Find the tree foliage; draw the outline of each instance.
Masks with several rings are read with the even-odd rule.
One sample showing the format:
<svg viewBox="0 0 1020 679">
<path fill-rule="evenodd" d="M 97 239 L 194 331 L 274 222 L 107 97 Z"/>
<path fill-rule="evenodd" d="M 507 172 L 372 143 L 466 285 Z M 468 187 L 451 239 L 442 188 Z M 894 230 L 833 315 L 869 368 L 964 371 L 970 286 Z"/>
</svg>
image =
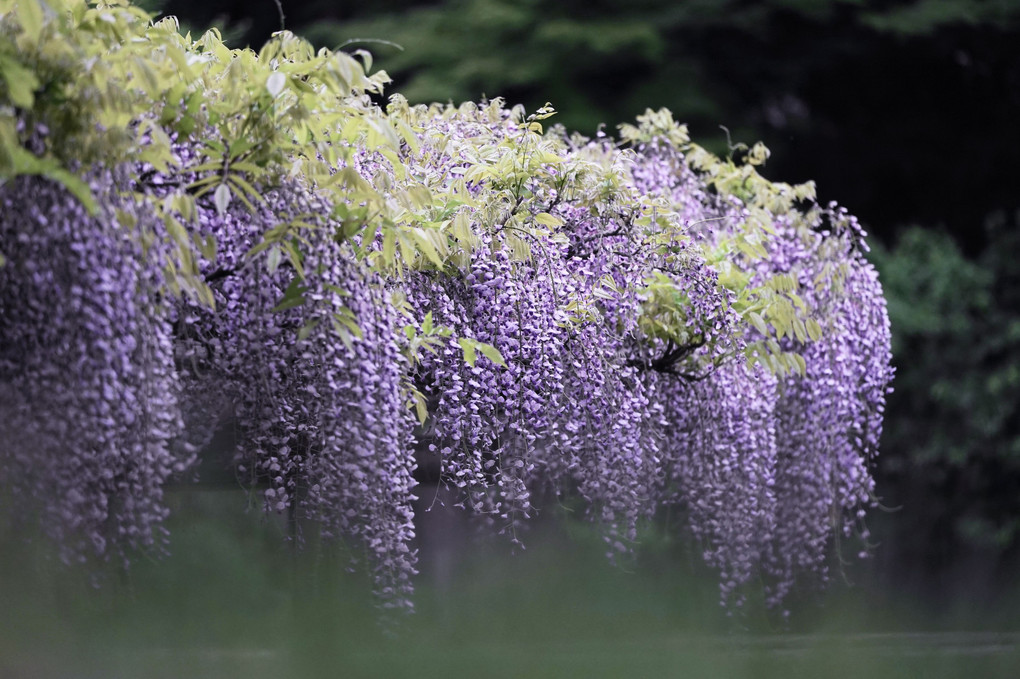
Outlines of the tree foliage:
<svg viewBox="0 0 1020 679">
<path fill-rule="evenodd" d="M 194 39 L 122 2 L 3 0 L 0 4 L 0 202 L 0 402 L 2 481 L 16 509 L 33 508 L 70 559 L 161 546 L 162 489 L 171 477 L 187 473 L 215 430 L 229 421 L 238 431 L 234 470 L 268 510 L 312 520 L 326 538 L 349 538 L 362 546 L 384 604 L 408 608 L 414 565 L 412 510 L 416 438 L 428 445 L 459 501 L 512 535 L 546 495 L 578 497 L 604 529 L 610 557 L 631 550 L 639 524 L 665 506 L 680 505 L 708 563 L 720 571 L 723 601 L 738 606 L 759 576 L 771 605 L 779 605 L 800 579 L 823 578 L 833 537 L 862 534 L 890 372 L 888 319 L 875 271 L 863 257 L 863 231 L 844 209 L 816 204 L 814 186 L 771 183 L 757 172 L 769 151 L 738 146 L 723 160 L 697 146 L 666 110 L 649 111 L 611 137 L 588 138 L 545 126 L 555 112 L 547 105 L 530 114 L 496 99 L 478 104 L 413 106 L 398 93 L 384 109 L 371 102 L 388 78 L 371 70 L 371 55 L 318 50 L 289 32 L 278 32 L 260 51 L 228 49 L 214 30 Z"/>
<path fill-rule="evenodd" d="M 988 247 L 975 257 L 967 257 L 947 234 L 912 228 L 904 233 L 893 248 L 879 248 L 872 254 L 885 283 L 895 333 L 892 345 L 897 372 L 897 392 L 890 399 L 889 409 L 898 413 L 887 428 L 884 446 L 913 450 L 909 460 L 885 459 L 880 469 L 897 493 L 885 501 L 904 510 L 895 517 L 905 528 L 894 549 L 933 562 L 956 553 L 982 553 L 996 558 L 1015 556 L 1020 529 L 1015 488 L 1020 470 L 1020 432 L 1017 425 L 1020 408 L 1020 318 L 1020 285 L 1014 264 L 1020 249 L 1016 220 L 1000 213 L 992 216 L 986 224 Z"/>
</svg>

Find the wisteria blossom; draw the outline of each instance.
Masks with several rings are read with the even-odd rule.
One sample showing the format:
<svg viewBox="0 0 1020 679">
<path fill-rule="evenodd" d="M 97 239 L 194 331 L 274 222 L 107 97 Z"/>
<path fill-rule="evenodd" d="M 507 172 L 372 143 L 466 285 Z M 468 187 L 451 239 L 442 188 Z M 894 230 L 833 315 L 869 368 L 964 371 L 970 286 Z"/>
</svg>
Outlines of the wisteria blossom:
<svg viewBox="0 0 1020 679">
<path fill-rule="evenodd" d="M 114 188 L 122 178 L 106 174 L 92 178 L 93 189 L 102 199 L 104 208 L 90 216 L 78 201 L 53 183 L 24 177 L 0 188 L 0 241 L 9 260 L 0 272 L 0 482 L 13 493 L 12 500 L 41 511 L 41 525 L 57 540 L 65 559 L 164 545 L 162 488 L 172 475 L 184 471 L 194 460 L 194 450 L 184 441 L 179 400 L 181 385 L 173 362 L 174 340 L 168 317 L 159 310 L 163 254 L 157 245 L 145 252 L 120 222 L 131 222 L 140 232 L 155 235 L 162 227 L 146 207 L 117 201 Z"/>
<path fill-rule="evenodd" d="M 218 430 L 234 431 L 229 468 L 267 511 L 287 515 L 294 541 L 309 530 L 353 544 L 373 576 L 382 605 L 410 610 L 416 556 L 413 546 L 416 455 L 425 454 L 458 505 L 488 518 L 493 528 L 521 541 L 521 527 L 554 498 L 575 498 L 602 529 L 610 559 L 633 552 L 641 524 L 674 507 L 707 564 L 719 572 L 721 601 L 737 610 L 760 581 L 768 604 L 779 608 L 800 583 L 825 582 L 837 541 L 868 538 L 863 515 L 874 499 L 871 475 L 891 372 L 888 322 L 880 283 L 863 255 L 865 233 L 838 205 L 818 206 L 812 187 L 769 183 L 754 170 L 768 155 L 760 145 L 720 160 L 693 144 L 665 112 L 649 112 L 614 139 L 601 133 L 592 140 L 543 126 L 551 107 L 529 115 L 498 100 L 460 106 L 411 106 L 398 94 L 384 110 L 363 95 L 382 86 L 347 55 L 315 52 L 294 36 L 282 34 L 260 54 L 227 50 L 209 33 L 193 45 L 166 26 L 142 26 L 132 14 L 113 18 L 164 47 L 205 71 L 160 93 L 159 106 L 134 110 L 117 152 L 92 149 L 91 165 L 62 160 L 49 132 L 62 119 L 41 100 L 17 109 L 13 152 L 36 158 L 0 181 L 0 482 L 10 502 L 35 514 L 69 561 L 165 548 L 165 486 L 190 480 Z M 81 106 L 104 100 L 88 89 Z"/>
</svg>

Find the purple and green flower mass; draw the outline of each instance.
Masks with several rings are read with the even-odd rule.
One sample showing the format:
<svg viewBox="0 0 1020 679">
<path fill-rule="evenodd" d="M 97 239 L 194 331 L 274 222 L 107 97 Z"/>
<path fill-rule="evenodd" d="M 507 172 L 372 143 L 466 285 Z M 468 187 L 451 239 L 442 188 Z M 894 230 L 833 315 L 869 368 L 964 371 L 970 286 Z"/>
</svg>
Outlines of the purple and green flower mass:
<svg viewBox="0 0 1020 679">
<path fill-rule="evenodd" d="M 768 158 L 760 144 L 720 160 L 694 144 L 665 111 L 649 112 L 614 137 L 584 138 L 545 124 L 551 107 L 529 115 L 498 100 L 454 106 L 413 106 L 397 94 L 381 109 L 365 95 L 380 91 L 384 76 L 366 76 L 367 57 L 314 51 L 304 41 L 283 32 L 260 52 L 227 49 L 213 32 L 195 42 L 125 6 L 109 14 L 122 32 L 72 31 L 97 25 L 93 7 L 67 0 L 68 16 L 0 15 L 1 50 L 40 83 L 49 78 L 61 95 L 0 91 L 0 430 L 0 478 L 10 510 L 34 514 L 70 561 L 166 548 L 164 489 L 191 477 L 217 431 L 232 428 L 231 468 L 269 512 L 286 513 L 295 527 L 361 545 L 384 606 L 410 609 L 416 555 L 413 548 L 416 451 L 425 451 L 457 503 L 517 541 L 522 524 L 553 501 L 579 501 L 603 531 L 610 559 L 632 551 L 641 526 L 672 507 L 720 580 L 722 602 L 738 609 L 759 581 L 770 606 L 779 607 L 800 583 L 824 582 L 836 542 L 867 537 L 863 511 L 874 503 L 872 475 L 891 372 L 889 328 L 881 286 L 863 254 L 865 235 L 856 220 L 836 205 L 818 206 L 812 186 L 769 183 L 754 169 Z M 79 56 L 107 49 L 111 70 L 100 83 L 82 75 L 93 63 L 25 56 L 27 47 L 72 36 Z M 100 122 L 71 129 L 65 121 L 68 101 Z M 125 31 L 162 47 L 139 56 Z M 139 59 L 150 59 L 154 81 L 138 84 Z"/>
</svg>

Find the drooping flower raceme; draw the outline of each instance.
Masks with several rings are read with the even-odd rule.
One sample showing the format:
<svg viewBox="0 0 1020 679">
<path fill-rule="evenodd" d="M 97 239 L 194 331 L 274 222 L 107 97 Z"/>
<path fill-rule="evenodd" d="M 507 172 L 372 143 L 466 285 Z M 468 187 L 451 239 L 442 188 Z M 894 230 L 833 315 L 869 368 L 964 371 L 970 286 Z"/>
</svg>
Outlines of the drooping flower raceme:
<svg viewBox="0 0 1020 679">
<path fill-rule="evenodd" d="M 42 526 L 56 539 L 66 560 L 111 552 L 164 546 L 162 522 L 168 512 L 162 501 L 164 483 L 188 467 L 195 454 L 181 439 L 180 388 L 173 364 L 173 336 L 161 299 L 163 257 L 159 244 L 162 225 L 145 205 L 119 199 L 116 188 L 125 178 L 103 173 L 92 178 L 91 187 L 100 200 L 101 210 L 92 216 L 62 187 L 40 178 L 22 177 L 0 188 L 0 242 L 9 261 L 0 270 L 0 478 L 13 493 L 12 500 L 39 512 Z"/>
<path fill-rule="evenodd" d="M 397 316 L 380 284 L 334 241 L 326 224 L 303 230 L 303 279 L 292 264 L 281 264 L 270 250 L 248 255 L 266 229 L 266 221 L 300 213 L 319 220 L 330 209 L 307 192 L 285 187 L 267 193 L 265 210 L 252 216 L 240 205 L 219 215 L 213 208 L 200 210 L 201 234 L 214 237 L 220 249 L 215 262 L 205 262 L 217 304 L 213 310 L 191 302 L 177 311 L 192 331 L 178 343 L 191 360 L 183 362 L 179 373 L 186 392 L 201 400 L 216 394 L 232 408 L 238 432 L 236 458 L 238 472 L 250 487 L 262 486 L 266 510 L 289 513 L 298 529 L 297 519 L 313 519 L 327 538 L 354 537 L 364 543 L 380 594 L 388 605 L 407 606 L 415 559 L 410 544 L 414 534 L 411 509 L 414 463 L 411 415 L 400 387 L 407 363 L 398 343 Z M 333 327 L 339 319 L 356 319 L 360 337 L 342 342 Z M 300 289 L 303 302 L 294 302 L 294 291 Z"/>
<path fill-rule="evenodd" d="M 768 577 L 769 603 L 777 606 L 803 575 L 825 577 L 828 548 L 834 534 L 867 533 L 860 521 L 864 507 L 873 501 L 873 483 L 868 468 L 877 451 L 885 396 L 891 376 L 888 320 L 876 274 L 859 249 L 864 235 L 855 221 L 839 208 L 811 206 L 804 210 L 764 211 L 770 236 L 762 253 L 743 253 L 734 258 L 746 271 L 746 283 L 788 292 L 787 306 L 799 305 L 803 316 L 819 324 L 820 337 L 810 338 L 791 331 L 780 333 L 751 325 L 742 331 L 746 343 L 770 339 L 778 349 L 798 354 L 804 361 L 803 373 L 779 377 L 733 365 L 692 388 L 675 389 L 673 444 L 666 450 L 680 488 L 676 499 L 692 511 L 692 530 L 706 541 L 706 559 L 722 570 L 724 600 L 757 571 Z M 746 231 L 739 213 L 744 203 L 727 202 L 705 191 L 705 181 L 676 150 L 661 144 L 648 145 L 634 176 L 647 191 L 667 194 L 677 209 L 699 223 L 695 237 L 712 249 L 733 243 L 733 224 Z M 774 314 L 783 322 L 780 308 Z"/>
</svg>

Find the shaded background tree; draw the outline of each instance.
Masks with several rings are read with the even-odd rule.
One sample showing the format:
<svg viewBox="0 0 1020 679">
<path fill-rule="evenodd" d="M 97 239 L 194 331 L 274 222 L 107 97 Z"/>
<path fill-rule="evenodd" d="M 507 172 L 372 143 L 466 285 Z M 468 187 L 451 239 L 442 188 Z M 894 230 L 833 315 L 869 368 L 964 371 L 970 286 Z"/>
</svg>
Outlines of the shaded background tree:
<svg viewBox="0 0 1020 679">
<path fill-rule="evenodd" d="M 879 519 L 886 542 L 878 551 L 881 575 L 890 583 L 922 593 L 929 588 L 988 599 L 1015 581 L 1020 525 L 1020 278 L 1016 263 L 1020 257 L 1020 217 L 996 213 L 985 224 L 986 247 L 976 258 L 968 258 L 946 231 L 911 227 L 891 249 L 876 247 L 873 258 L 882 273 L 893 329 L 893 348 L 898 374 L 889 404 L 879 485 L 900 510 Z"/>
<path fill-rule="evenodd" d="M 287 27 L 326 47 L 368 48 L 395 80 L 395 88 L 413 101 L 460 101 L 500 95 L 534 109 L 549 100 L 563 112 L 557 122 L 586 133 L 630 119 L 648 107 L 669 106 L 677 119 L 689 122 L 694 139 L 717 151 L 727 151 L 726 125 L 732 142 L 763 140 L 774 152 L 764 172 L 770 179 L 793 182 L 817 180 L 820 199 L 844 203 L 886 245 L 875 252 L 890 302 L 898 377 L 889 409 L 877 486 L 885 504 L 902 510 L 874 520 L 881 546 L 869 577 L 931 595 L 981 566 L 988 597 L 1014 573 L 1020 533 L 1020 411 L 1019 282 L 1015 269 L 1020 192 L 1016 190 L 1014 153 L 1020 145 L 1020 56 L 1020 2 L 948 0 L 786 0 L 750 1 L 576 0 L 387 0 L 371 3 L 315 1 L 283 4 Z M 281 23 L 275 2 L 167 0 L 161 7 L 194 28 L 221 24 L 234 45 L 260 45 Z"/>
</svg>

